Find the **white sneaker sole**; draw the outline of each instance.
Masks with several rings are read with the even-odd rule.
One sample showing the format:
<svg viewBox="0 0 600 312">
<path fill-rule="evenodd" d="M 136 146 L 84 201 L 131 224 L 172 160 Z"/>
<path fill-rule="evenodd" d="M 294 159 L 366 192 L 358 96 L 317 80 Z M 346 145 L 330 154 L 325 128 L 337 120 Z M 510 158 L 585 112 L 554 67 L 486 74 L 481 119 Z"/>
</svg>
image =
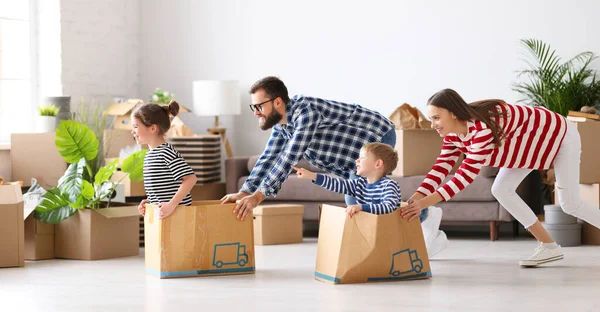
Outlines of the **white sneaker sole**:
<svg viewBox="0 0 600 312">
<path fill-rule="evenodd" d="M 519 262 L 520 266 L 527 267 L 534 267 L 547 263 L 557 261 L 564 259 L 564 255 L 561 254 L 550 258 L 538 260 L 522 260 Z"/>
</svg>

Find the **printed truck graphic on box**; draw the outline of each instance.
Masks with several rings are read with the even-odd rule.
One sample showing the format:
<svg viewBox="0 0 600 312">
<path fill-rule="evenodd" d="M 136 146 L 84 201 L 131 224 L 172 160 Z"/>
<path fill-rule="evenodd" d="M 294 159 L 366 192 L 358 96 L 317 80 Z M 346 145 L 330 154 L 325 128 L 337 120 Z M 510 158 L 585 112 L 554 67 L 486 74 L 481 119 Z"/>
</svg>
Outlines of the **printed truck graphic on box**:
<svg viewBox="0 0 600 312">
<path fill-rule="evenodd" d="M 239 242 L 235 243 L 215 244 L 214 249 L 213 266 L 220 268 L 226 265 L 236 265 L 240 267 L 245 266 L 248 262 L 248 256 L 246 253 L 246 246 L 241 244 Z"/>
<path fill-rule="evenodd" d="M 419 258 L 416 250 L 410 250 L 408 248 L 395 253 L 392 256 L 392 262 L 391 267 L 389 273 L 395 277 L 399 276 L 399 275 L 413 272 L 420 273 L 423 268 L 423 263 Z"/>
</svg>

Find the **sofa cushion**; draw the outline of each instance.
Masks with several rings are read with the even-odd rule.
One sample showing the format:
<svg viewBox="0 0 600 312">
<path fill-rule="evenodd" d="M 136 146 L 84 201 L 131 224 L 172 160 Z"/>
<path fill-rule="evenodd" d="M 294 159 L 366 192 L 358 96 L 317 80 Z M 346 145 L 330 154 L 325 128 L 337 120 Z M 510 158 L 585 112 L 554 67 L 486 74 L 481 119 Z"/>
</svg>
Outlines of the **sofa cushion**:
<svg viewBox="0 0 600 312">
<path fill-rule="evenodd" d="M 491 192 L 491 188 L 494 181 L 494 178 L 487 177 L 479 175 L 473 182 L 473 183 L 460 192 L 449 201 L 465 201 L 469 202 L 474 201 L 478 201 L 482 202 L 489 201 L 496 201 Z M 407 201 L 418 188 L 425 178 L 425 176 L 413 176 L 409 177 L 391 176 L 394 179 L 399 183 L 401 191 L 402 199 L 403 201 Z M 449 175 L 444 182 L 444 183 L 451 179 L 454 175 Z"/>
<path fill-rule="evenodd" d="M 497 176 L 498 172 L 499 172 L 499 168 L 493 167 L 483 166 L 480 172 L 481 177 L 482 176 L 487 177 L 493 177 Z"/>
<path fill-rule="evenodd" d="M 297 165 L 297 167 L 306 169 L 313 172 L 323 173 L 324 171 L 316 167 L 311 164 L 305 159 L 303 157 Z M 251 156 L 248 161 L 248 171 L 251 172 L 260 156 L 258 155 L 254 155 L 256 156 Z"/>
</svg>

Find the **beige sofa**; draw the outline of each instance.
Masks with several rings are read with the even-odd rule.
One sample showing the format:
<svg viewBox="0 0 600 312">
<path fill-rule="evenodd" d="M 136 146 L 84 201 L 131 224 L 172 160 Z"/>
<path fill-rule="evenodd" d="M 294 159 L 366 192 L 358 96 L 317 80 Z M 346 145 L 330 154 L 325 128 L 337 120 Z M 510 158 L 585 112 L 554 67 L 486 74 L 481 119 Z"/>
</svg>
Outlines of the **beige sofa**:
<svg viewBox="0 0 600 312">
<path fill-rule="evenodd" d="M 444 210 L 442 224 L 468 225 L 473 224 L 490 224 L 490 238 L 495 241 L 498 237 L 498 228 L 501 222 L 511 222 L 514 218 L 496 201 L 491 192 L 491 187 L 498 169 L 485 167 L 472 184 L 448 202 L 437 204 Z M 323 203 L 337 205 L 344 205 L 344 195 L 328 191 L 313 184 L 309 179 L 299 179 L 295 174 L 291 174 L 285 182 L 277 196 L 266 199 L 266 203 L 291 203 L 304 205 L 304 223 L 318 223 L 318 206 Z M 225 163 L 226 173 L 227 193 L 234 193 L 239 191 L 257 160 L 258 156 L 250 157 L 235 157 L 227 159 Z M 406 201 L 415 191 L 423 180 L 425 176 L 412 176 L 408 177 L 390 176 L 398 182 L 401 188 L 402 200 Z M 322 172 L 302 159 L 298 166 L 316 172 Z"/>
</svg>

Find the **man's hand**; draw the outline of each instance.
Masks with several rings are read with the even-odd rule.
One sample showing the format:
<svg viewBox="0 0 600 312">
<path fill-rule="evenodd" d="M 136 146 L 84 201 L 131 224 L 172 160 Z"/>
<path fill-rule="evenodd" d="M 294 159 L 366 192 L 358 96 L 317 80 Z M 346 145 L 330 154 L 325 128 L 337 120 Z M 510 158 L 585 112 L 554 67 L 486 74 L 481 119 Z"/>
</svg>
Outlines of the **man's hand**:
<svg viewBox="0 0 600 312">
<path fill-rule="evenodd" d="M 427 207 L 423 205 L 423 200 L 417 200 L 411 199 L 406 207 L 400 208 L 401 212 L 401 216 L 405 219 L 409 219 L 411 222 L 414 218 L 418 218 L 421 213 L 421 210 Z"/>
<path fill-rule="evenodd" d="M 317 176 L 316 174 L 308 170 L 303 168 L 299 168 L 292 166 L 293 169 L 296 170 L 297 174 L 298 177 L 302 179 L 304 178 L 308 178 L 312 180 L 316 180 Z"/>
<path fill-rule="evenodd" d="M 143 216 L 145 216 L 146 207 L 145 206 L 148 201 L 149 203 L 149 200 L 147 199 L 143 199 L 139 205 L 138 204 L 138 209 L 139 213 Z"/>
<path fill-rule="evenodd" d="M 237 214 L 237 218 L 244 221 L 248 215 L 252 212 L 254 208 L 264 200 L 265 196 L 261 192 L 257 191 L 251 195 L 245 196 L 241 199 L 239 201 L 233 211 L 234 214 Z"/>
<path fill-rule="evenodd" d="M 168 203 L 159 203 L 158 206 L 158 215 L 160 219 L 166 218 L 167 217 L 172 214 L 175 209 L 178 206 L 173 202 L 169 201 Z"/>
<path fill-rule="evenodd" d="M 346 212 L 350 218 L 352 218 L 354 214 L 358 213 L 358 212 L 362 211 L 362 206 L 360 205 L 350 205 L 346 207 Z"/>
<path fill-rule="evenodd" d="M 235 203 L 236 201 L 240 200 L 244 197 L 250 195 L 250 194 L 241 191 L 237 193 L 233 193 L 225 195 L 221 200 L 221 204 L 231 203 Z"/>
</svg>

